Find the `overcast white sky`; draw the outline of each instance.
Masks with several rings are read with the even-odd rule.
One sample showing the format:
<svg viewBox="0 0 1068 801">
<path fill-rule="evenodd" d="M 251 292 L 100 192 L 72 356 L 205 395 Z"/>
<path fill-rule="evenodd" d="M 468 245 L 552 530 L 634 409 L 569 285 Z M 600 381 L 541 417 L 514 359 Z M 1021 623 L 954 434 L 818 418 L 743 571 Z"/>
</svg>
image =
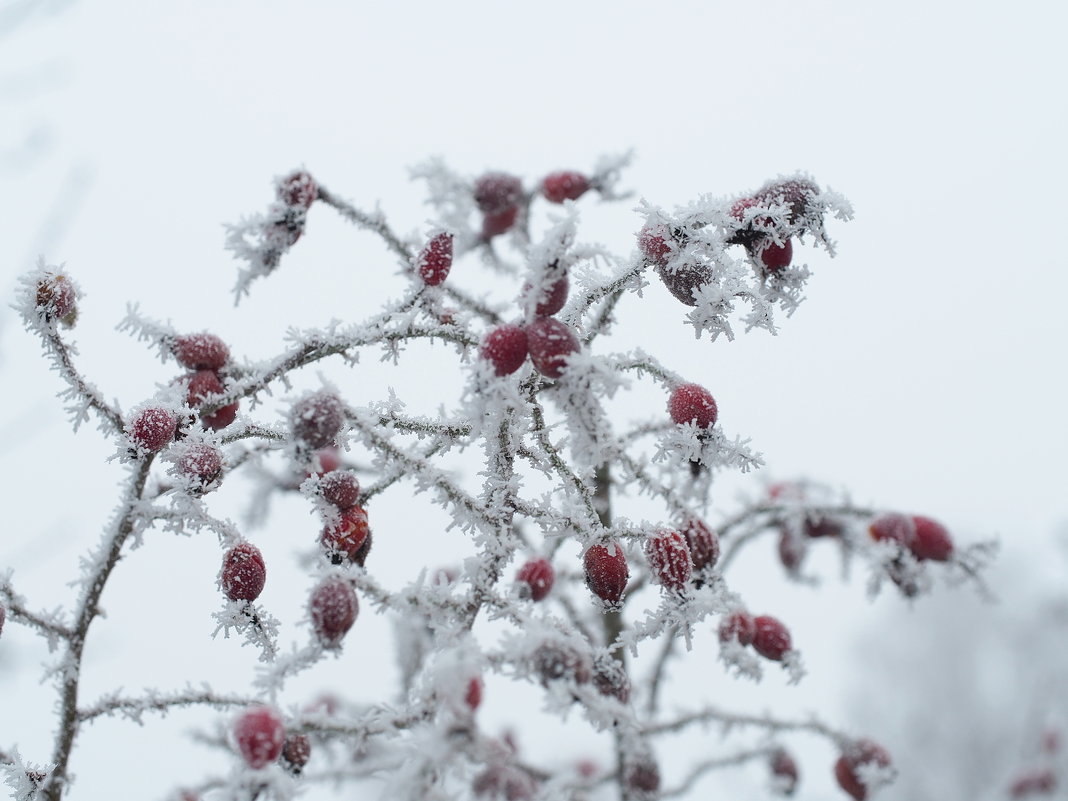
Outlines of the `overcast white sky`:
<svg viewBox="0 0 1068 801">
<path fill-rule="evenodd" d="M 0 10 L 0 230 L 0 283 L 7 293 L 39 254 L 66 265 L 86 292 L 76 333 L 86 373 L 127 408 L 150 395 L 170 369 L 115 328 L 129 300 L 187 330 L 215 329 L 251 359 L 278 351 L 285 327 L 352 318 L 399 291 L 392 259 L 374 240 L 315 208 L 294 258 L 234 312 L 230 295 L 236 268 L 222 248 L 222 225 L 266 206 L 272 177 L 302 164 L 333 190 L 368 208 L 378 203 L 402 232 L 424 227 L 428 212 L 406 168 L 436 154 L 467 175 L 503 168 L 533 181 L 552 168 L 588 169 L 601 154 L 636 150 L 623 185 L 661 206 L 750 190 L 776 174 L 804 169 L 854 202 L 856 220 L 831 227 L 839 258 L 806 249 L 794 253 L 814 270 L 806 302 L 775 338 L 759 332 L 731 343 L 694 341 L 679 305 L 657 284 L 623 308 L 633 321 L 617 348 L 641 344 L 714 392 L 729 432 L 751 437 L 775 478 L 807 475 L 849 488 L 859 502 L 936 515 L 966 541 L 996 535 L 1041 576 L 1057 524 L 1066 518 L 1065 422 L 1068 260 L 1062 243 L 1068 178 L 1063 4 L 1048 2 L 733 2 L 343 3 L 339 2 L 5 3 Z M 8 508 L 0 558 L 39 607 L 62 603 L 73 558 L 94 542 L 114 503 L 118 467 L 102 463 L 112 449 L 89 427 L 73 438 L 54 394 L 60 387 L 12 311 L 0 310 L 0 374 L 8 391 L 0 415 L 0 459 Z M 805 601 L 765 582 L 770 551 L 740 566 L 739 585 L 760 604 L 809 604 L 795 628 L 813 644 L 799 709 L 820 708 L 846 719 L 833 692 L 853 614 L 836 627 L 834 608 L 870 613 L 860 580 L 841 588 L 828 559 L 831 586 Z M 215 609 L 214 572 L 196 591 L 191 548 L 214 560 L 216 545 L 158 541 L 131 558 L 111 603 L 189 605 L 192 623 L 168 619 L 175 643 L 205 644 L 205 616 Z M 10 713 L 16 695 L 49 711 L 49 688 L 36 687 L 37 645 L 11 625 L 0 644 L 1 696 L 0 749 L 18 741 L 31 760 L 46 756 L 51 720 Z M 126 686 L 172 686 L 187 676 L 159 653 L 134 654 L 119 623 L 99 628 L 98 670 L 127 670 Z M 586 239 L 629 253 L 639 219 L 629 203 L 583 206 Z M 165 774 L 130 769 L 129 797 L 159 798 L 204 753 L 195 750 Z M 85 738 L 86 753 L 105 753 L 130 724 L 106 723 Z M 86 757 L 73 799 L 99 797 L 101 777 Z M 217 665 L 218 670 L 248 670 L 243 654 L 226 654 Z M 657 397 L 638 394 L 626 414 L 637 419 Z M 282 509 L 298 527 L 310 525 L 302 508 Z M 819 775 L 805 792 L 830 791 L 830 776 Z M 160 564 L 169 566 L 165 580 L 139 577 Z M 415 388 L 410 375 L 387 379 L 401 391 Z M 478 277 L 456 273 L 449 280 L 477 289 Z M 428 564 L 449 558 L 429 543 Z M 426 412 L 452 398 L 422 398 Z"/>
</svg>

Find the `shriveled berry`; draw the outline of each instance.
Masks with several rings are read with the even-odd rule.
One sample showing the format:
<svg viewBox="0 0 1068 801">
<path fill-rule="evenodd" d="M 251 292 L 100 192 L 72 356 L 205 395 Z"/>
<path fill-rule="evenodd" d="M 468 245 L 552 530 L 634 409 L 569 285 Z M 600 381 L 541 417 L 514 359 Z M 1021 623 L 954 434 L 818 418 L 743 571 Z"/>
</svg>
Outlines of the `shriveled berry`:
<svg viewBox="0 0 1068 801">
<path fill-rule="evenodd" d="M 781 661 L 791 649 L 791 638 L 788 630 L 779 620 L 770 616 L 756 616 L 754 620 L 754 634 L 752 643 L 755 650 L 766 658 L 775 661 Z"/>
<path fill-rule="evenodd" d="M 873 765 L 882 768 L 889 768 L 891 764 L 890 756 L 884 748 L 871 740 L 862 739 L 848 744 L 835 764 L 835 775 L 840 787 L 857 801 L 864 801 L 870 789 L 857 774 L 857 769 L 862 766 Z"/>
<path fill-rule="evenodd" d="M 489 172 L 476 179 L 473 190 L 474 198 L 479 210 L 486 214 L 497 214 L 520 204 L 523 196 L 522 185 L 519 178 L 502 172 Z"/>
<path fill-rule="evenodd" d="M 632 685 L 626 671 L 618 660 L 610 656 L 602 655 L 594 659 L 592 679 L 594 686 L 601 695 L 614 697 L 625 705 L 629 700 Z"/>
<path fill-rule="evenodd" d="M 481 678 L 476 676 L 469 679 L 464 697 L 465 704 L 473 711 L 477 710 L 481 703 L 483 692 L 483 682 Z"/>
<path fill-rule="evenodd" d="M 246 711 L 235 720 L 233 731 L 238 747 L 247 765 L 254 769 L 260 769 L 277 760 L 282 751 L 285 740 L 285 728 L 281 717 L 273 708 L 259 705 Z"/>
<path fill-rule="evenodd" d="M 281 764 L 292 774 L 299 775 L 311 757 L 311 742 L 309 736 L 302 734 L 293 734 L 286 737 L 281 754 Z"/>
<path fill-rule="evenodd" d="M 782 748 L 778 748 L 770 756 L 769 765 L 775 787 L 778 792 L 784 795 L 794 795 L 799 779 L 799 769 L 796 761 L 790 753 Z"/>
<path fill-rule="evenodd" d="M 690 518 L 681 526 L 681 531 L 686 540 L 690 553 L 694 570 L 699 572 L 714 567 L 720 556 L 720 544 L 717 535 L 701 520 L 697 518 Z"/>
<path fill-rule="evenodd" d="M 948 561 L 953 554 L 954 546 L 951 536 L 945 526 L 930 518 L 922 516 L 912 516 L 915 532 L 914 537 L 909 546 L 914 556 L 919 560 Z"/>
<path fill-rule="evenodd" d="M 137 413 L 127 426 L 127 431 L 134 444 L 144 451 L 151 452 L 158 452 L 174 439 L 177 429 L 177 417 L 171 410 L 153 407 L 145 409 Z"/>
<path fill-rule="evenodd" d="M 672 249 L 668 243 L 670 236 L 667 226 L 660 224 L 646 224 L 638 234 L 638 242 L 639 248 L 647 261 L 655 265 L 662 266 L 666 265 Z"/>
<path fill-rule="evenodd" d="M 332 444 L 343 426 L 345 415 L 344 405 L 338 396 L 328 390 L 320 390 L 305 397 L 295 403 L 290 411 L 290 425 L 294 437 L 309 448 L 317 449 L 326 447 Z"/>
<path fill-rule="evenodd" d="M 759 261 L 768 273 L 777 273 L 789 266 L 792 260 L 792 244 L 790 239 L 786 239 L 783 245 L 778 245 L 769 239 L 757 245 L 756 253 Z"/>
<path fill-rule="evenodd" d="M 911 548 L 916 536 L 916 527 L 912 518 L 906 515 L 897 513 L 884 513 L 873 519 L 869 526 L 870 537 L 878 542 L 895 542 L 907 548 Z"/>
<path fill-rule="evenodd" d="M 221 573 L 221 582 L 224 593 L 232 601 L 254 601 L 261 593 L 265 584 L 266 575 L 264 559 L 259 549 L 250 543 L 242 542 L 232 548 L 224 555 Z"/>
<path fill-rule="evenodd" d="M 778 180 L 767 184 L 755 194 L 754 198 L 760 206 L 768 206 L 784 204 L 789 207 L 788 220 L 791 224 L 797 223 L 809 211 L 813 199 L 820 191 L 818 186 L 809 180 L 801 178 Z"/>
<path fill-rule="evenodd" d="M 528 339 L 526 329 L 515 325 L 501 325 L 487 333 L 483 339 L 480 350 L 480 356 L 493 365 L 496 375 L 501 376 L 511 374 L 520 368 L 525 361 L 528 353 Z"/>
<path fill-rule="evenodd" d="M 668 411 L 673 421 L 678 424 L 694 423 L 700 428 L 710 428 L 716 423 L 718 416 L 718 410 L 715 400 L 709 391 L 700 385 L 692 383 L 680 385 L 674 389 L 669 398 L 668 405 Z"/>
<path fill-rule="evenodd" d="M 533 654 L 533 668 L 539 677 L 543 686 L 547 686 L 551 682 L 559 680 L 569 680 L 579 684 L 587 684 L 592 676 L 591 664 L 588 656 L 565 644 L 554 642 L 547 642 L 538 647 Z"/>
<path fill-rule="evenodd" d="M 692 557 L 685 538 L 678 531 L 662 530 L 647 539 L 645 543 L 645 552 L 655 579 L 666 589 L 678 592 L 682 591 L 689 581 L 692 573 Z"/>
<path fill-rule="evenodd" d="M 420 254 L 417 261 L 419 275 L 427 286 L 438 286 L 444 281 L 451 269 L 453 258 L 453 234 L 446 232 L 442 232 L 433 237 L 424 248 Z"/>
<path fill-rule="evenodd" d="M 354 590 L 348 581 L 337 577 L 325 579 L 313 592 L 310 603 L 310 614 L 314 630 L 319 641 L 327 648 L 337 647 L 346 633 L 350 630 L 358 614 L 358 601 Z"/>
<path fill-rule="evenodd" d="M 342 510 L 350 509 L 358 502 L 360 491 L 360 485 L 356 474 L 349 470 L 334 470 L 327 473 L 320 478 L 318 490 L 324 500 Z"/>
<path fill-rule="evenodd" d="M 218 336 L 206 332 L 177 336 L 173 343 L 172 350 L 179 364 L 191 370 L 219 370 L 227 364 L 230 354 L 228 346 Z"/>
<path fill-rule="evenodd" d="M 565 273 L 543 288 L 539 295 L 535 310 L 537 316 L 550 316 L 560 311 L 566 303 L 569 290 L 569 276 Z M 530 284 L 525 284 L 523 291 L 523 296 L 528 298 L 533 289 Z"/>
<path fill-rule="evenodd" d="M 335 523 L 325 526 L 320 537 L 320 542 L 327 553 L 335 563 L 340 563 L 346 559 L 353 560 L 369 534 L 368 516 L 365 510 L 358 506 L 354 506 L 341 512 L 339 520 Z"/>
<path fill-rule="evenodd" d="M 37 283 L 35 300 L 37 308 L 42 311 L 48 320 L 59 319 L 72 324 L 76 310 L 76 293 L 73 285 L 66 275 L 49 273 Z"/>
<path fill-rule="evenodd" d="M 311 175 L 303 171 L 298 171 L 291 174 L 279 182 L 277 189 L 279 199 L 288 206 L 304 210 L 308 209 L 318 197 L 318 187 Z"/>
<path fill-rule="evenodd" d="M 482 239 L 488 240 L 495 236 L 505 233 L 515 225 L 519 212 L 518 206 L 514 206 L 497 213 L 489 213 L 484 215 L 482 223 Z"/>
<path fill-rule="evenodd" d="M 589 179 L 581 173 L 573 171 L 560 171 L 549 174 L 543 179 L 541 189 L 542 193 L 547 200 L 554 203 L 563 203 L 566 199 L 575 200 L 582 196 L 590 187 Z"/>
<path fill-rule="evenodd" d="M 477 797 L 488 797 L 492 799 L 503 799 L 507 801 L 526 801 L 533 798 L 536 788 L 534 781 L 524 770 L 508 765 L 492 765 L 473 779 L 472 789 Z"/>
<path fill-rule="evenodd" d="M 524 592 L 532 600 L 536 602 L 543 600 L 551 591 L 554 581 L 555 574 L 551 563 L 546 559 L 534 559 L 524 564 L 517 573 L 516 578 Z"/>
<path fill-rule="evenodd" d="M 565 324 L 551 317 L 542 317 L 527 326 L 527 341 L 532 362 L 539 372 L 549 378 L 558 378 L 563 375 L 571 355 L 580 351 L 581 347 L 573 331 Z"/>
<path fill-rule="evenodd" d="M 718 633 L 720 641 L 724 643 L 735 641 L 744 646 L 752 644 L 756 635 L 756 628 L 755 619 L 744 611 L 736 610 L 723 619 L 720 625 Z"/>
<path fill-rule="evenodd" d="M 192 484 L 202 489 L 213 483 L 222 473 L 222 455 L 217 448 L 205 442 L 192 442 L 184 448 L 177 462 L 179 472 L 185 476 Z"/>
<path fill-rule="evenodd" d="M 619 608 L 629 577 L 629 570 L 624 552 L 618 542 L 611 541 L 606 544 L 596 544 L 587 549 L 584 555 L 585 581 L 590 590 L 610 608 Z"/>
</svg>

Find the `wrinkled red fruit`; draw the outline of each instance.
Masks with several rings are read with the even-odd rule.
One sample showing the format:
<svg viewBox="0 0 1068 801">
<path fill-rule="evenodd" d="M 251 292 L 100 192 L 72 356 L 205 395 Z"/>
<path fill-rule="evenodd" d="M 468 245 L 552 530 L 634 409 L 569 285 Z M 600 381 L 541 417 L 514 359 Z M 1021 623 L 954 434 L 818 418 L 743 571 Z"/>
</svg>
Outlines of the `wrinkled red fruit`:
<svg viewBox="0 0 1068 801">
<path fill-rule="evenodd" d="M 299 775 L 311 757 L 311 742 L 309 736 L 302 734 L 289 735 L 285 740 L 281 755 L 281 764 L 292 774 Z"/>
<path fill-rule="evenodd" d="M 1010 796 L 1015 799 L 1022 798 L 1032 795 L 1044 795 L 1053 793 L 1057 786 L 1056 775 L 1048 768 L 1042 768 L 1027 772 L 1017 777 L 1010 786 L 1009 791 Z"/>
<path fill-rule="evenodd" d="M 285 739 L 285 729 L 282 719 L 274 709 L 264 706 L 250 708 L 235 720 L 233 731 L 238 747 L 246 763 L 253 769 L 260 769 L 277 760 L 281 754 Z"/>
<path fill-rule="evenodd" d="M 525 361 L 528 353 L 528 339 L 526 330 L 520 326 L 510 325 L 502 325 L 485 334 L 480 349 L 480 356 L 493 365 L 496 375 L 501 376 L 513 373 L 520 368 Z"/>
<path fill-rule="evenodd" d="M 569 646 L 560 643 L 548 642 L 538 647 L 533 656 L 533 669 L 540 679 L 543 686 L 548 686 L 550 682 L 561 680 L 573 681 L 577 684 L 587 684 L 592 678 L 592 669 L 588 656 L 580 653 Z"/>
<path fill-rule="evenodd" d="M 313 592 L 310 603 L 310 614 L 314 630 L 319 641 L 327 648 L 338 646 L 344 636 L 351 628 L 358 614 L 358 602 L 356 594 L 349 582 L 339 578 L 329 578 L 319 585 Z"/>
<path fill-rule="evenodd" d="M 888 752 L 881 746 L 867 739 L 862 739 L 849 744 L 835 764 L 835 775 L 839 785 L 844 790 L 857 801 L 863 801 L 867 796 L 869 788 L 862 782 L 856 771 L 858 767 L 865 765 L 876 765 L 883 768 L 889 768 L 891 761 Z"/>
<path fill-rule="evenodd" d="M 692 557 L 685 538 L 678 531 L 662 530 L 647 539 L 645 545 L 645 552 L 655 579 L 666 589 L 678 592 L 683 590 L 691 578 L 692 570 Z"/>
<path fill-rule="evenodd" d="M 127 432 L 136 446 L 145 451 L 154 453 L 162 449 L 174 439 L 177 428 L 177 418 L 175 414 L 167 409 L 157 408 L 149 408 L 138 412 L 128 425 Z"/>
<path fill-rule="evenodd" d="M 584 557 L 585 581 L 590 590 L 610 608 L 618 607 L 622 599 L 629 577 L 629 571 L 625 555 L 621 546 L 613 541 L 606 544 L 595 544 L 586 551 Z"/>
<path fill-rule="evenodd" d="M 638 234 L 638 242 L 639 248 L 647 261 L 655 265 L 663 266 L 667 264 L 671 248 L 668 243 L 669 235 L 667 227 L 662 224 L 646 224 Z"/>
<path fill-rule="evenodd" d="M 420 254 L 417 261 L 419 274 L 425 284 L 429 286 L 438 286 L 445 280 L 451 268 L 453 259 L 453 237 L 452 233 L 442 232 L 432 238 Z"/>
<path fill-rule="evenodd" d="M 535 310 L 537 316 L 550 316 L 560 311 L 566 303 L 569 290 L 569 279 L 566 273 L 541 290 Z M 531 284 L 525 284 L 522 295 L 527 298 L 532 290 Z"/>
<path fill-rule="evenodd" d="M 562 203 L 566 200 L 575 200 L 582 196 L 590 187 L 590 183 L 587 177 L 581 173 L 570 171 L 562 171 L 549 174 L 543 180 L 541 190 L 546 199 L 554 203 Z"/>
<path fill-rule="evenodd" d="M 192 370 L 218 370 L 225 366 L 229 359 L 230 354 L 228 346 L 218 336 L 205 332 L 190 334 L 176 337 L 172 346 L 173 352 L 180 365 Z"/>
<path fill-rule="evenodd" d="M 345 411 L 342 401 L 333 393 L 326 390 L 321 390 L 303 398 L 293 405 L 290 415 L 290 423 L 293 436 L 300 442 L 313 449 L 325 448 L 333 443 L 344 423 Z"/>
<path fill-rule="evenodd" d="M 54 275 L 48 274 L 37 283 L 35 300 L 37 308 L 43 311 L 47 320 L 58 319 L 71 322 L 76 309 L 76 295 L 73 285 L 65 275 L 60 274 Z"/>
<path fill-rule="evenodd" d="M 523 195 L 521 182 L 519 178 L 505 173 L 497 172 L 489 172 L 476 179 L 473 190 L 474 198 L 479 210 L 486 214 L 498 214 L 512 207 L 518 206 L 522 200 Z"/>
<path fill-rule="evenodd" d="M 550 378 L 558 378 L 564 373 L 571 355 L 580 351 L 580 345 L 573 331 L 565 324 L 551 317 L 541 317 L 527 327 L 527 339 L 530 356 L 535 368 L 543 375 Z"/>
<path fill-rule="evenodd" d="M 518 206 L 514 206 L 497 213 L 484 215 L 482 225 L 482 237 L 485 241 L 495 236 L 505 233 L 513 227 L 518 217 L 519 210 Z"/>
<path fill-rule="evenodd" d="M 757 247 L 757 256 L 766 271 L 770 273 L 776 273 L 788 267 L 792 260 L 792 244 L 790 239 L 786 239 L 783 245 L 778 245 L 768 239 Z"/>
<path fill-rule="evenodd" d="M 954 546 L 951 536 L 946 528 L 940 523 L 930 518 L 922 516 L 912 516 L 915 532 L 914 537 L 910 544 L 910 548 L 914 556 L 919 560 L 948 561 L 953 554 Z"/>
<path fill-rule="evenodd" d="M 277 191 L 279 199 L 288 206 L 304 210 L 308 209 L 318 197 L 318 188 L 315 181 L 307 172 L 299 171 L 289 175 L 278 184 Z"/>
<path fill-rule="evenodd" d="M 911 548 L 916 535 L 916 526 L 911 517 L 897 513 L 884 513 L 873 519 L 868 527 L 871 538 L 878 542 L 890 541 L 895 542 L 904 547 Z"/>
<path fill-rule="evenodd" d="M 721 622 L 718 633 L 720 641 L 724 643 L 735 641 L 744 646 L 752 644 L 756 635 L 756 627 L 754 617 L 743 611 L 733 611 Z"/>
<path fill-rule="evenodd" d="M 369 534 L 369 526 L 367 513 L 362 507 L 354 506 L 341 512 L 340 519 L 337 523 L 328 525 L 324 528 L 320 538 L 320 543 L 335 563 L 340 563 L 346 559 L 353 560 Z"/>
<path fill-rule="evenodd" d="M 625 782 L 636 798 L 643 799 L 651 799 L 656 797 L 660 787 L 660 775 L 658 766 L 651 755 L 641 755 L 634 758 L 625 768 Z"/>
<path fill-rule="evenodd" d="M 534 559 L 523 565 L 517 573 L 516 580 L 520 583 L 524 593 L 532 600 L 536 602 L 543 600 L 551 591 L 554 581 L 554 571 L 550 562 L 545 559 Z"/>
<path fill-rule="evenodd" d="M 695 518 L 690 518 L 683 524 L 681 531 L 686 540 L 690 553 L 694 570 L 699 572 L 714 567 L 720 555 L 720 544 L 717 536 L 702 520 Z"/>
<path fill-rule="evenodd" d="M 754 634 L 752 643 L 755 650 L 765 658 L 775 661 L 781 661 L 786 654 L 791 650 L 791 638 L 788 630 L 779 620 L 770 616 L 756 616 L 754 620 Z"/>
<path fill-rule="evenodd" d="M 242 542 L 230 549 L 224 556 L 221 574 L 221 581 L 224 593 L 232 601 L 253 601 L 262 593 L 266 577 L 265 564 L 260 550 L 249 542 Z"/>
<path fill-rule="evenodd" d="M 670 396 L 668 403 L 668 411 L 673 421 L 678 424 L 694 423 L 700 428 L 710 428 L 716 423 L 718 416 L 718 410 L 715 400 L 709 391 L 697 384 L 689 383 L 676 387 Z"/>
<path fill-rule="evenodd" d="M 770 757 L 769 764 L 776 790 L 785 795 L 792 795 L 796 789 L 799 777 L 799 769 L 797 763 L 789 752 L 779 747 Z"/>
<path fill-rule="evenodd" d="M 188 445 L 183 451 L 178 461 L 178 469 L 191 483 L 203 488 L 212 483 L 222 474 L 222 456 L 218 449 L 205 442 L 195 442 Z"/>
<path fill-rule="evenodd" d="M 468 681 L 466 691 L 464 695 L 464 702 L 472 711 L 477 710 L 481 703 L 483 692 L 483 683 L 481 677 L 473 677 Z"/>
<path fill-rule="evenodd" d="M 593 673 L 592 678 L 594 686 L 601 695 L 614 697 L 625 705 L 629 700 L 631 687 L 629 678 L 621 663 L 613 657 L 602 655 L 594 660 Z"/>
<path fill-rule="evenodd" d="M 476 796 L 509 801 L 526 801 L 534 797 L 536 787 L 533 779 L 525 772 L 517 768 L 506 765 L 493 765 L 475 777 L 472 783 L 472 789 Z"/>
<path fill-rule="evenodd" d="M 360 490 L 359 482 L 355 472 L 348 470 L 334 470 L 323 475 L 320 479 L 318 487 L 319 493 L 324 500 L 342 510 L 346 510 L 355 506 L 359 498 Z"/>
</svg>

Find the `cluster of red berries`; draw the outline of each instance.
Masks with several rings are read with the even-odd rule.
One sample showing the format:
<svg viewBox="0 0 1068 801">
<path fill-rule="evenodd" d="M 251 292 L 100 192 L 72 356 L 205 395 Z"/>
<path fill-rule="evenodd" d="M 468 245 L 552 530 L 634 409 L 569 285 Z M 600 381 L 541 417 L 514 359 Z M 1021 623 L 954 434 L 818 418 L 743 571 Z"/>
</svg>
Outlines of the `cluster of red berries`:
<svg viewBox="0 0 1068 801">
<path fill-rule="evenodd" d="M 311 743 L 309 738 L 302 734 L 291 734 L 287 736 L 284 723 L 277 711 L 268 706 L 258 706 L 245 711 L 234 721 L 233 734 L 239 750 L 248 767 L 258 770 L 277 761 L 292 774 L 299 774 L 311 757 Z"/>
<path fill-rule="evenodd" d="M 719 630 L 719 640 L 724 643 L 735 642 L 743 646 L 751 646 L 762 656 L 773 661 L 781 661 L 792 649 L 790 633 L 783 623 L 771 616 L 752 616 L 743 610 L 736 610 L 728 615 L 721 623 Z"/>
<path fill-rule="evenodd" d="M 506 232 L 514 226 L 527 200 L 519 178 L 503 172 L 488 172 L 476 179 L 473 186 L 473 194 L 476 204 L 483 216 L 481 233 L 483 242 Z M 562 203 L 566 200 L 576 200 L 593 187 L 593 182 L 583 174 L 573 171 L 559 171 L 550 174 L 543 179 L 540 186 L 540 192 L 549 202 Z"/>
<path fill-rule="evenodd" d="M 953 555 L 954 545 L 948 530 L 939 522 L 925 516 L 911 516 L 898 513 L 885 513 L 875 518 L 869 525 L 869 534 L 874 541 L 894 543 L 898 550 L 898 556 L 887 565 L 887 574 L 906 597 L 913 597 L 920 592 L 921 587 L 914 572 L 910 570 L 902 556 L 906 551 L 919 561 L 949 561 Z"/>
</svg>

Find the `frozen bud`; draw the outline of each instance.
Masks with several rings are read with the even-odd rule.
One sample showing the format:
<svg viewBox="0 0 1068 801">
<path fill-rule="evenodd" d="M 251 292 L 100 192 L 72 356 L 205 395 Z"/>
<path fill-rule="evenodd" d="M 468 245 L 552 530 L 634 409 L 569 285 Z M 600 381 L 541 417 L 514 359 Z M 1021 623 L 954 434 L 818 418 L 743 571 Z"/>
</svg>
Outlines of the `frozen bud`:
<svg viewBox="0 0 1068 801">
<path fill-rule="evenodd" d="M 526 801 L 533 798 L 536 790 L 535 782 L 524 770 L 508 765 L 492 765 L 474 778 L 472 785 L 473 792 L 478 798 L 501 799 L 505 801 Z"/>
<path fill-rule="evenodd" d="M 526 330 L 522 327 L 513 325 L 501 325 L 486 334 L 480 348 L 480 357 L 490 363 L 493 367 L 496 375 L 501 376 L 513 373 L 522 366 L 528 356 L 528 339 Z"/>
<path fill-rule="evenodd" d="M 185 477 L 192 487 L 198 490 L 206 490 L 218 479 L 222 472 L 223 462 L 221 453 L 217 448 L 206 442 L 193 442 L 184 447 L 180 456 L 177 461 L 177 467 L 180 474 Z"/>
<path fill-rule="evenodd" d="M 473 711 L 477 710 L 481 703 L 483 694 L 483 682 L 481 678 L 476 676 L 468 680 L 464 698 L 465 704 Z"/>
<path fill-rule="evenodd" d="M 280 715 L 271 707 L 259 706 L 248 710 L 238 717 L 234 724 L 233 731 L 240 752 L 248 766 L 254 769 L 262 768 L 278 759 L 285 741 L 285 728 Z"/>
<path fill-rule="evenodd" d="M 582 350 L 578 340 L 571 328 L 553 317 L 541 317 L 526 327 L 530 357 L 535 367 L 541 374 L 554 379 L 562 376 L 568 364 L 569 356 Z"/>
<path fill-rule="evenodd" d="M 650 753 L 631 755 L 627 760 L 624 767 L 624 780 L 630 791 L 630 795 L 636 799 L 655 799 L 658 795 L 660 787 L 660 774 L 658 765 Z"/>
<path fill-rule="evenodd" d="M 784 204 L 788 207 L 788 222 L 793 225 L 803 218 L 810 211 L 813 199 L 819 194 L 819 187 L 811 181 L 801 178 L 778 180 L 767 184 L 755 194 L 754 198 L 759 206 L 767 207 Z"/>
<path fill-rule="evenodd" d="M 475 201 L 480 211 L 488 215 L 501 213 L 519 205 L 523 198 L 522 185 L 519 178 L 502 172 L 490 172 L 481 176 L 475 181 L 473 191 Z"/>
<path fill-rule="evenodd" d="M 945 526 L 933 519 L 922 516 L 913 516 L 914 536 L 909 546 L 914 556 L 919 560 L 947 561 L 951 558 L 954 548 L 952 538 Z"/>
<path fill-rule="evenodd" d="M 310 174 L 304 171 L 296 171 L 277 183 L 277 195 L 280 201 L 289 207 L 306 211 L 318 197 L 318 186 Z"/>
<path fill-rule="evenodd" d="M 603 654 L 595 658 L 593 666 L 593 684 L 600 694 L 613 697 L 625 704 L 629 701 L 631 684 L 623 665 L 616 659 L 611 656 Z"/>
<path fill-rule="evenodd" d="M 692 383 L 678 385 L 671 393 L 668 403 L 668 411 L 673 421 L 677 424 L 684 424 L 693 422 L 699 428 L 706 429 L 714 426 L 718 418 L 718 407 L 713 397 L 709 391 L 700 385 Z"/>
<path fill-rule="evenodd" d="M 906 515 L 897 513 L 884 513 L 873 519 L 869 526 L 869 533 L 872 539 L 878 542 L 895 542 L 907 548 L 911 548 L 916 532 L 915 524 L 912 518 Z"/>
<path fill-rule="evenodd" d="M 569 276 L 565 273 L 555 280 L 550 279 L 549 283 L 542 287 L 537 297 L 535 312 L 536 316 L 550 316 L 560 311 L 566 303 L 569 290 Z M 522 295 L 525 301 L 534 290 L 532 284 L 526 284 L 523 289 Z"/>
<path fill-rule="evenodd" d="M 544 197 L 551 202 L 559 204 L 567 200 L 576 200 L 591 188 L 589 179 L 581 173 L 573 171 L 559 171 L 548 175 L 542 180 L 541 190 Z"/>
</svg>

